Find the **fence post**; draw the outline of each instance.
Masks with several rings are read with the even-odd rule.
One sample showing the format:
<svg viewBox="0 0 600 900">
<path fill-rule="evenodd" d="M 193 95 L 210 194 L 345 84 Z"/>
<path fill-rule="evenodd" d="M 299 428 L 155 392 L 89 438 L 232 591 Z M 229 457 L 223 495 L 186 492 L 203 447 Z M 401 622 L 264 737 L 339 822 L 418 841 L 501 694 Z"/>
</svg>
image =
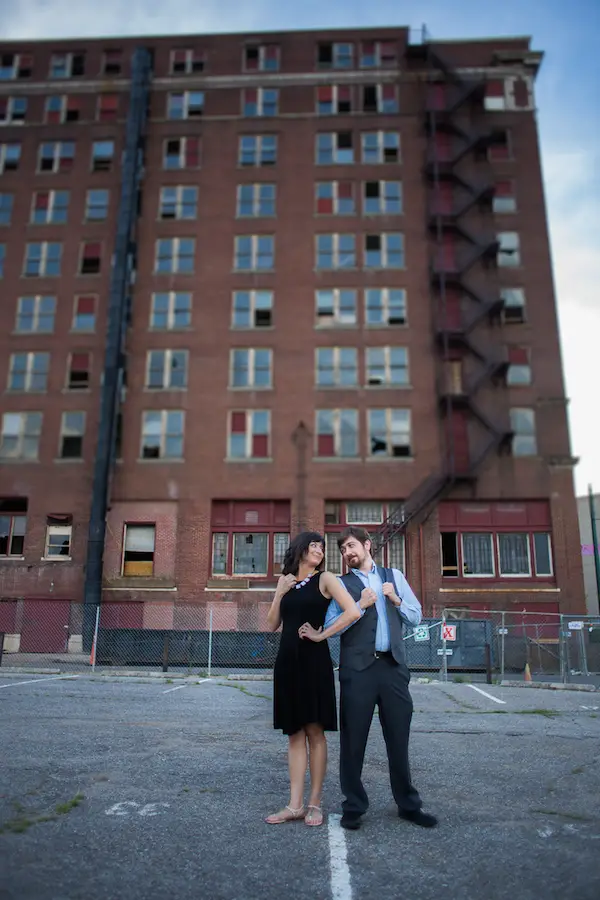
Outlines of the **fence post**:
<svg viewBox="0 0 600 900">
<path fill-rule="evenodd" d="M 211 677 L 212 651 L 212 646 L 213 624 L 213 611 L 211 607 L 209 614 L 209 628 L 208 651 L 208 676 Z"/>
<path fill-rule="evenodd" d="M 92 669 L 93 673 L 95 670 L 97 650 L 97 645 L 99 626 L 101 604 L 97 604 L 96 611 L 95 625 L 94 628 L 93 639 L 91 655 Z"/>
<path fill-rule="evenodd" d="M 502 610 L 501 617 L 501 683 L 505 678 L 505 650 L 506 624 L 506 613 Z"/>
<path fill-rule="evenodd" d="M 561 680 L 563 684 L 567 684 L 567 671 L 565 655 L 565 638 L 563 614 L 560 614 L 559 629 L 559 643 L 560 665 Z"/>
<path fill-rule="evenodd" d="M 492 684 L 492 673 L 491 650 L 491 646 L 488 642 L 485 645 L 485 653 L 486 675 L 486 680 L 487 684 Z"/>
<path fill-rule="evenodd" d="M 162 668 L 162 672 L 167 672 L 169 665 L 169 655 L 170 633 L 171 632 L 167 631 L 164 637 L 163 649 Z"/>
<path fill-rule="evenodd" d="M 443 677 L 443 681 L 446 682 L 448 681 L 448 676 L 447 657 L 446 653 L 447 647 L 447 643 L 445 635 L 446 617 L 446 611 L 444 608 L 442 619 L 442 635 L 443 663 L 442 667 Z"/>
<path fill-rule="evenodd" d="M 587 660 L 587 656 L 586 647 L 583 629 L 579 631 L 580 655 L 580 667 L 582 672 L 585 677 L 589 676 Z"/>
</svg>

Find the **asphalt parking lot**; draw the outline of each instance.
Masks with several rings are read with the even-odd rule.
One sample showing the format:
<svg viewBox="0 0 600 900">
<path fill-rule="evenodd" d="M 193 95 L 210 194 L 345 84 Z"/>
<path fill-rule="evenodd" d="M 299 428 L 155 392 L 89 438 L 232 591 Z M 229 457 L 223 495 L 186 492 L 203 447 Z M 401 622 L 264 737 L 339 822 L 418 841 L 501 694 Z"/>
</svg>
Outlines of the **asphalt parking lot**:
<svg viewBox="0 0 600 900">
<path fill-rule="evenodd" d="M 20 674 L 0 677 L 0 900 L 153 900 L 159 898 L 226 900 L 272 900 L 286 896 L 324 900 L 396 900 L 400 898 L 478 900 L 499 898 L 596 900 L 600 895 L 600 693 L 556 692 L 459 683 L 413 684 L 412 769 L 426 809 L 439 815 L 440 827 L 427 832 L 397 819 L 389 788 L 385 750 L 376 720 L 370 736 L 364 778 L 372 805 L 360 831 L 346 834 L 339 826 L 337 735 L 330 736 L 330 764 L 324 799 L 327 821 L 322 828 L 307 828 L 302 822 L 268 827 L 262 818 L 286 802 L 286 741 L 271 728 L 271 682 L 214 679 L 182 684 L 170 679 L 59 677 Z"/>
</svg>

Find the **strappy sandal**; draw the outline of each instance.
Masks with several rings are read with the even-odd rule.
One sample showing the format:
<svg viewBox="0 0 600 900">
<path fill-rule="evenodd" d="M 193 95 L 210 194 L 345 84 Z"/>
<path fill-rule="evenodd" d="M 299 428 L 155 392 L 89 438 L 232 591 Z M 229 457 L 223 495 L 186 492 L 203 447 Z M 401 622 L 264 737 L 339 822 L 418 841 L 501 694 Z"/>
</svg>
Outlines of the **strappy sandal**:
<svg viewBox="0 0 600 900">
<path fill-rule="evenodd" d="M 324 820 L 322 808 L 314 805 L 308 805 L 307 809 L 308 811 L 304 819 L 306 825 L 314 827 L 322 825 Z"/>
<path fill-rule="evenodd" d="M 268 824 L 282 824 L 287 822 L 299 820 L 305 818 L 305 810 L 304 806 L 297 808 L 293 808 L 288 805 L 285 805 L 284 809 L 267 817 L 264 821 Z M 285 813 L 287 809 L 289 815 Z"/>
</svg>

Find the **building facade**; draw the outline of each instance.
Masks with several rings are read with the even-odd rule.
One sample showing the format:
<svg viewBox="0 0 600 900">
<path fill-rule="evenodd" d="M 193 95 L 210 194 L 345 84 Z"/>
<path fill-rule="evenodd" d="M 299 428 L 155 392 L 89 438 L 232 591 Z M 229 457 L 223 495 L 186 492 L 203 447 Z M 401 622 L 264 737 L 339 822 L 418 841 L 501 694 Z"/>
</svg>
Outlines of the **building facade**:
<svg viewBox="0 0 600 900">
<path fill-rule="evenodd" d="M 412 42 L 407 29 L 14 43 L 2 46 L 0 72 L 0 261 L 2 282 L 0 497 L 0 631 L 17 635 L 28 605 L 66 622 L 76 648 L 90 610 L 102 599 L 104 621 L 145 628 L 203 624 L 210 608 L 227 628 L 262 627 L 290 534 L 306 526 L 326 532 L 328 567 L 341 571 L 335 537 L 348 522 L 366 525 L 374 535 L 380 560 L 404 569 L 428 612 L 442 608 L 583 612 L 584 596 L 572 467 L 535 115 L 534 82 L 542 58 L 524 38 L 438 43 Z"/>
<path fill-rule="evenodd" d="M 577 502 L 583 571 L 584 587 L 587 614 L 596 617 L 599 613 L 598 579 L 596 572 L 596 563 L 594 553 L 594 540 L 592 522 L 592 515 L 595 521 L 596 535 L 600 529 L 600 495 L 595 494 L 591 496 L 581 496 L 577 498 Z M 600 545 L 596 545 L 599 553 L 600 553 Z"/>
</svg>

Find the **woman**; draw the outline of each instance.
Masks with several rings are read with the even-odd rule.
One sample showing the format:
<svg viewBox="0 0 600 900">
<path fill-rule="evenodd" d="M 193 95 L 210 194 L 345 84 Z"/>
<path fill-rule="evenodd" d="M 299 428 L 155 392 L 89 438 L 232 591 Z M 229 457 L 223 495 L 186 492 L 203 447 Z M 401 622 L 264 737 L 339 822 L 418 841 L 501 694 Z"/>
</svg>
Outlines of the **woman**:
<svg viewBox="0 0 600 900">
<path fill-rule="evenodd" d="M 302 532 L 291 543 L 285 555 L 282 572 L 268 616 L 268 627 L 275 632 L 283 622 L 283 629 L 274 671 L 274 727 L 289 736 L 288 755 L 290 782 L 290 801 L 284 808 L 266 819 L 268 824 L 278 824 L 302 818 L 308 826 L 320 826 L 323 822 L 321 796 L 327 761 L 327 746 L 324 730 L 337 731 L 336 701 L 333 669 L 326 639 L 351 625 L 360 615 L 349 593 L 332 573 L 324 572 L 324 538 L 316 532 Z M 342 614 L 333 625 L 322 631 L 326 612 L 332 597 L 342 609 Z M 304 805 L 304 784 L 308 760 L 310 771 L 311 789 L 306 811 Z M 304 640 L 304 628 L 310 624 L 317 633 L 311 630 L 309 640 Z"/>
</svg>

